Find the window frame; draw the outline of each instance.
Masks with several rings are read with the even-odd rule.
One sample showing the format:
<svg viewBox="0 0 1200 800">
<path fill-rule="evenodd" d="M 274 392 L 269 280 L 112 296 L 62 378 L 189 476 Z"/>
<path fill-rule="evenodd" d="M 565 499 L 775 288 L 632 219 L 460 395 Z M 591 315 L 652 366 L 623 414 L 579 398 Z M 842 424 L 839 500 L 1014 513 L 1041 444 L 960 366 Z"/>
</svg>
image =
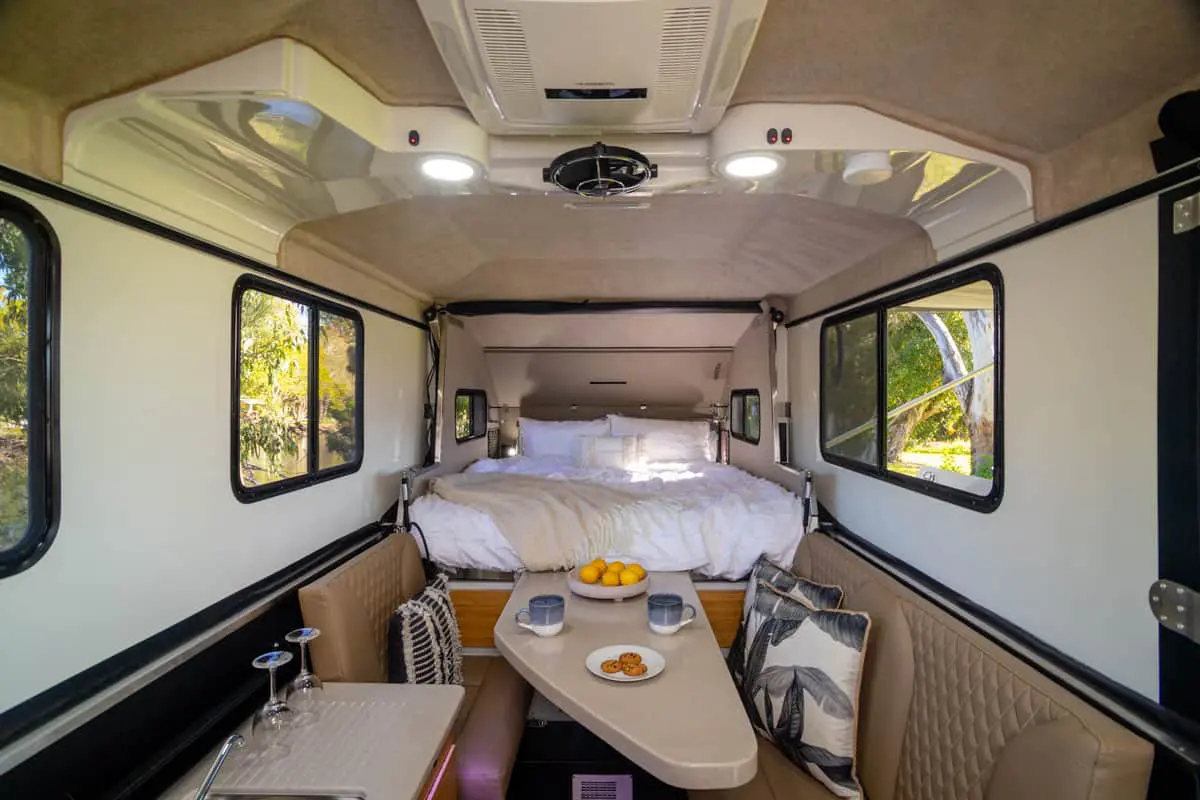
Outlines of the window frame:
<svg viewBox="0 0 1200 800">
<path fill-rule="evenodd" d="M 731 389 L 729 402 L 730 436 L 734 439 L 753 445 L 757 445 L 761 442 L 762 430 L 762 409 L 761 394 L 757 388 Z M 744 432 L 739 433 L 734 430 L 734 416 L 735 400 L 740 397 L 742 401 L 743 416 L 741 422 L 744 430 L 745 417 L 744 419 L 745 399 L 752 396 L 758 398 L 759 420 L 759 435 L 754 438 L 747 437 Z"/>
<path fill-rule="evenodd" d="M 455 391 L 455 417 L 458 398 L 463 397 L 470 397 L 469 410 L 471 414 L 472 426 L 472 433 L 464 438 L 459 438 L 455 430 L 455 443 L 461 444 L 479 439 L 487 436 L 488 430 L 488 410 L 487 391 L 480 389 L 471 389 L 461 388 Z M 475 413 L 475 402 L 482 403 L 482 427 L 477 433 L 474 429 Z"/>
<path fill-rule="evenodd" d="M 828 316 L 822 321 L 819 338 L 819 448 L 822 459 L 831 464 L 981 513 L 991 513 L 1000 506 L 1004 488 L 1004 351 L 1004 298 L 1002 273 L 998 266 L 990 262 L 973 266 L 950 275 L 872 300 L 835 315 Z M 976 495 L 966 491 L 888 470 L 886 461 L 887 351 L 886 309 L 980 281 L 986 281 L 992 286 L 994 298 L 994 434 L 995 440 L 992 487 L 988 495 Z M 868 464 L 827 451 L 825 374 L 826 370 L 826 330 L 849 321 L 874 314 L 877 335 L 876 368 L 876 465 Z"/>
<path fill-rule="evenodd" d="M 16 546 L 0 552 L 0 579 L 23 572 L 43 557 L 55 540 L 61 508 L 59 413 L 59 339 L 61 284 L 61 250 L 57 235 L 47 219 L 32 205 L 10 194 L 0 193 L 0 217 L 16 225 L 26 236 L 30 245 L 27 365 L 27 432 L 29 504 L 26 530 Z"/>
<path fill-rule="evenodd" d="M 293 288 L 287 285 L 262 279 L 252 273 L 244 273 L 234 282 L 232 323 L 231 424 L 230 477 L 234 495 L 241 503 L 250 503 L 295 491 L 357 472 L 362 466 L 365 447 L 364 437 L 365 403 L 365 328 L 361 314 L 357 310 Z M 309 307 L 308 395 L 307 472 L 261 486 L 247 487 L 241 484 L 240 457 L 240 412 L 241 316 L 242 298 L 246 291 L 256 291 Z M 355 380 L 355 431 L 356 451 L 354 459 L 335 466 L 319 469 L 319 417 L 317 405 L 319 401 L 319 367 L 320 346 L 319 329 L 321 311 L 348 318 L 354 323 L 357 342 Z"/>
</svg>

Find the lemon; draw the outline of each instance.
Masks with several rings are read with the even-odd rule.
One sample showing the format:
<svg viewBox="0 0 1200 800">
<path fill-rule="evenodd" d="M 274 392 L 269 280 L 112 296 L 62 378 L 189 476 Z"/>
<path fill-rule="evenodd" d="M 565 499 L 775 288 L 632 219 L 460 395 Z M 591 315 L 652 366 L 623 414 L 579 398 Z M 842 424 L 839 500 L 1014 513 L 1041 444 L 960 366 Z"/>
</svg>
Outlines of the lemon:
<svg viewBox="0 0 1200 800">
<path fill-rule="evenodd" d="M 591 562 L 591 566 L 596 567 L 599 572 L 602 573 L 606 571 L 608 565 L 603 559 L 597 558 Z"/>
<path fill-rule="evenodd" d="M 639 580 L 646 577 L 646 571 L 640 564 L 636 563 L 632 563 L 628 565 L 628 569 L 636 573 L 639 579 Z"/>
<path fill-rule="evenodd" d="M 614 572 L 618 574 L 626 568 L 626 566 L 623 562 L 619 561 L 615 561 L 608 564 L 607 569 L 608 572 Z"/>
<path fill-rule="evenodd" d="M 629 569 L 624 569 L 619 574 L 619 580 L 622 585 L 632 585 L 639 582 L 640 578 L 636 571 Z"/>
<path fill-rule="evenodd" d="M 581 568 L 579 572 L 579 576 L 581 581 L 586 584 L 594 584 L 601 578 L 601 570 L 592 563 Z"/>
<path fill-rule="evenodd" d="M 613 587 L 620 585 L 620 579 L 618 573 L 610 571 L 604 573 L 601 579 L 602 586 Z"/>
</svg>

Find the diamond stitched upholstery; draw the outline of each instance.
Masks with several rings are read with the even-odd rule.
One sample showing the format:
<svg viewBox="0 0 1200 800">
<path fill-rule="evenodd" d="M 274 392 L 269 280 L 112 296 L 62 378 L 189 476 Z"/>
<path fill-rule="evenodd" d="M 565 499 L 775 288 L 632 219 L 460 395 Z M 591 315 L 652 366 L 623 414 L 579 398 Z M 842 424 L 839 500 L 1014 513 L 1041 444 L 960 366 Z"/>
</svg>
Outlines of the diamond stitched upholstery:
<svg viewBox="0 0 1200 800">
<path fill-rule="evenodd" d="M 795 570 L 815 581 L 840 585 L 846 592 L 845 608 L 870 610 L 874 621 L 859 724 L 860 748 L 859 774 L 869 800 L 1033 800 L 1136 800 L 1145 799 L 1153 753 L 1151 745 L 1001 648 L 823 534 L 806 535 L 794 559 Z M 770 745 L 761 745 L 760 771 L 769 760 L 773 780 L 752 782 L 744 789 L 717 793 L 691 792 L 691 797 L 737 800 L 804 797 L 811 783 L 800 769 L 762 752 Z M 873 632 L 880 616 L 888 621 L 889 640 L 886 645 Z M 871 664 L 871 648 L 886 647 Z"/>
</svg>

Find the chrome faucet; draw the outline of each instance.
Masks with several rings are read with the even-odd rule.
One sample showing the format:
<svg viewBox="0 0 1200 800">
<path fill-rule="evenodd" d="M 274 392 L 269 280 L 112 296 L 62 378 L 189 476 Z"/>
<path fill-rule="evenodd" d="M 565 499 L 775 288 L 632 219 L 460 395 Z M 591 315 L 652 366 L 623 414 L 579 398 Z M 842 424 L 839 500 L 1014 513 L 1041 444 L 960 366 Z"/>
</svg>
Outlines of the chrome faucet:
<svg viewBox="0 0 1200 800">
<path fill-rule="evenodd" d="M 215 760 L 195 795 L 194 800 L 205 800 L 224 762 L 232 749 L 245 746 L 245 738 L 240 734 L 235 733 L 228 737 L 220 748 Z"/>
</svg>

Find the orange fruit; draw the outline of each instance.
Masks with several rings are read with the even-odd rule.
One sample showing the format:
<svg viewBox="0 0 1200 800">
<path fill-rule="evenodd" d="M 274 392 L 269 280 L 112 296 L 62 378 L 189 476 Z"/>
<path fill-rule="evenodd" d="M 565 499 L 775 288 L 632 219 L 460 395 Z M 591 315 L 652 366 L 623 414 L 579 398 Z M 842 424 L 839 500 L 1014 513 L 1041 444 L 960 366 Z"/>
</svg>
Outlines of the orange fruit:
<svg viewBox="0 0 1200 800">
<path fill-rule="evenodd" d="M 645 569 L 641 565 L 637 563 L 632 563 L 628 565 L 628 569 L 633 571 L 637 574 L 639 579 L 645 578 L 647 574 Z"/>
<path fill-rule="evenodd" d="M 620 579 L 618 573 L 610 571 L 604 573 L 601 579 L 602 586 L 613 587 L 620 585 Z"/>
<path fill-rule="evenodd" d="M 581 568 L 579 572 L 579 576 L 581 581 L 586 584 L 594 584 L 601 578 L 601 570 L 592 563 Z"/>
<path fill-rule="evenodd" d="M 607 563 L 603 559 L 597 558 L 591 562 L 591 565 L 596 567 L 601 574 L 606 571 L 608 567 Z"/>
<path fill-rule="evenodd" d="M 608 564 L 607 571 L 612 572 L 619 573 L 627 567 L 623 562 L 619 561 L 615 561 Z"/>
<path fill-rule="evenodd" d="M 632 585 L 638 583 L 641 579 L 635 571 L 631 569 L 624 569 L 619 574 L 619 580 L 622 585 Z"/>
</svg>

